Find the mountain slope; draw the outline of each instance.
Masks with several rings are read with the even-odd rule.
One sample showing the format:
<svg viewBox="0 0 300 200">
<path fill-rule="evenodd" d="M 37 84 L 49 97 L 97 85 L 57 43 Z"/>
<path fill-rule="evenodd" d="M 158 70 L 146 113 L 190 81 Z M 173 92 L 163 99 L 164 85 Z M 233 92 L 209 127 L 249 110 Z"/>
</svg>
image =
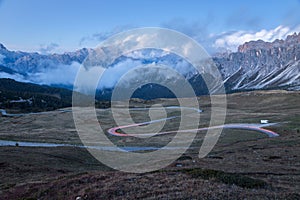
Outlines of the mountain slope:
<svg viewBox="0 0 300 200">
<path fill-rule="evenodd" d="M 238 48 L 238 52 L 223 56 L 214 58 L 214 60 L 222 73 L 225 80 L 225 84 L 229 90 L 258 89 L 262 89 L 279 88 L 299 90 L 300 88 L 300 34 L 295 34 L 287 37 L 286 40 L 276 40 L 272 43 L 261 41 L 263 40 L 247 42 Z"/>
<path fill-rule="evenodd" d="M 15 111 L 28 112 L 32 112 L 52 110 L 65 107 L 70 107 L 72 102 L 72 91 L 66 89 L 58 88 L 54 88 L 47 86 L 42 86 L 35 84 L 18 82 L 11 79 L 0 79 L 0 108 L 6 109 L 10 109 Z"/>
<path fill-rule="evenodd" d="M 265 42 L 261 40 L 255 41 L 251 41 L 239 46 L 238 51 L 230 54 L 219 54 L 213 58 L 223 77 L 225 86 L 228 92 L 245 90 L 266 89 L 277 89 L 300 90 L 300 33 L 288 36 L 285 40 L 276 40 L 273 42 Z M 71 52 L 62 54 L 42 55 L 35 53 L 31 53 L 10 51 L 0 44 L 0 78 L 12 78 L 19 81 L 36 83 L 62 87 L 71 88 L 80 65 L 90 53 L 97 53 L 92 49 L 82 49 L 75 52 Z M 101 99 L 109 99 L 114 85 L 119 79 L 124 74 L 129 70 L 139 65 L 148 64 L 161 64 L 170 66 L 184 76 L 189 82 L 194 89 L 197 95 L 207 94 L 207 89 L 203 80 L 190 64 L 183 59 L 168 52 L 148 50 L 144 50 L 123 55 L 106 66 L 108 71 L 105 75 L 102 88 L 100 87 L 96 96 Z M 144 87 L 135 93 L 136 97 L 150 99 L 149 94 L 156 92 L 155 97 L 169 97 L 173 96 L 170 92 L 159 87 L 149 85 Z M 178 82 L 173 77 L 165 80 L 169 83 L 177 84 Z M 105 49 L 100 49 L 101 55 L 111 51 Z M 163 74 L 163 69 L 158 72 Z M 109 55 L 104 56 L 109 57 Z"/>
<path fill-rule="evenodd" d="M 74 52 L 67 52 L 63 54 L 58 54 L 44 55 L 37 53 L 30 53 L 18 51 L 11 51 L 6 48 L 3 44 L 0 44 L 0 55 L 1 57 L 0 64 L 15 71 L 16 72 L 24 75 L 33 72 L 38 72 L 46 68 L 50 68 L 59 65 L 71 65 L 73 62 L 82 63 L 87 56 L 89 52 L 89 50 L 85 48 L 79 50 Z"/>
</svg>

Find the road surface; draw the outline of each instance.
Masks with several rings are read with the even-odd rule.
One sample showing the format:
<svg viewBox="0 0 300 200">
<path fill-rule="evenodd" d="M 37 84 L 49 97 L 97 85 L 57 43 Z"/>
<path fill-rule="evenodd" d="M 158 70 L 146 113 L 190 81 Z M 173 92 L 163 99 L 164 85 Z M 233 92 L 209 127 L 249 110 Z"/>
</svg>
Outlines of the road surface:
<svg viewBox="0 0 300 200">
<path fill-rule="evenodd" d="M 228 129 L 236 129 L 251 130 L 260 132 L 265 134 L 269 136 L 270 137 L 275 137 L 279 136 L 279 134 L 270 130 L 263 128 L 275 125 L 278 123 L 257 124 L 243 123 L 242 123 L 218 125 L 218 126 L 207 127 L 195 129 L 180 130 L 174 131 L 170 131 L 154 133 L 134 134 L 129 134 L 123 133 L 119 130 L 134 127 L 141 126 L 145 125 L 155 123 L 166 120 L 174 119 L 181 116 L 172 116 L 174 117 L 163 118 L 145 122 L 132 124 L 110 128 L 107 132 L 112 135 L 116 136 L 125 137 L 132 136 L 136 137 L 141 136 L 148 136 L 148 137 L 167 134 L 174 133 L 194 132 L 203 131 L 211 129 L 221 129 L 219 128 Z M 170 106 L 172 107 L 165 107 L 165 109 L 187 109 L 192 110 L 199 113 L 203 111 L 199 109 L 190 108 L 186 107 Z M 146 108 L 134 108 L 130 110 L 144 110 L 148 108 Z"/>
</svg>

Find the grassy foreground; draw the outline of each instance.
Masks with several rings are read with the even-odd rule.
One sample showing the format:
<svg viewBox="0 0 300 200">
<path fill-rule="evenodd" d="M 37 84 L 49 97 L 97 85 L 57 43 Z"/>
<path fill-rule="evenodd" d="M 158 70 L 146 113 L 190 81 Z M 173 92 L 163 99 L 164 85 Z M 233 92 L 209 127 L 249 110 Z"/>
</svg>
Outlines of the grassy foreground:
<svg viewBox="0 0 300 200">
<path fill-rule="evenodd" d="M 255 91 L 228 95 L 228 109 L 226 123 L 259 123 L 260 119 L 267 119 L 281 124 L 270 129 L 279 133 L 281 137 L 269 138 L 264 135 L 252 131 L 236 130 L 224 130 L 216 146 L 208 156 L 202 159 L 198 159 L 198 153 L 204 133 L 199 132 L 191 148 L 180 158 L 167 167 L 158 171 L 140 174 L 125 173 L 113 170 L 100 163 L 89 154 L 86 149 L 71 147 L 42 148 L 38 147 L 0 147 L 0 199 L 75 199 L 79 197 L 85 199 L 208 199 L 300 199 L 300 96 L 300 92 L 272 91 Z M 0 117 L 0 139 L 5 140 L 47 142 L 56 143 L 81 144 L 80 140 L 77 134 L 70 112 L 52 112 L 45 115 L 31 115 L 10 118 Z M 175 135 L 170 134 L 162 137 L 155 137 L 144 140 L 132 138 L 118 138 L 110 136 L 112 141 L 119 145 L 135 145 L 138 141 L 141 146 L 163 146 Z M 98 110 L 97 114 L 104 130 L 115 125 L 112 119 L 110 109 Z M 201 107 L 204 111 L 201 117 L 201 126 L 207 124 L 210 117 L 210 104 L 209 97 L 199 97 Z M 133 101 L 131 106 L 141 107 L 159 103 L 166 105 L 176 105 L 177 101 L 170 99 L 160 99 L 146 102 Z M 144 113 L 133 112 L 132 116 L 137 122 L 149 119 Z M 174 120 L 167 123 L 165 129 L 171 129 L 178 126 L 178 121 Z M 175 110 L 168 114 L 177 114 Z"/>
</svg>

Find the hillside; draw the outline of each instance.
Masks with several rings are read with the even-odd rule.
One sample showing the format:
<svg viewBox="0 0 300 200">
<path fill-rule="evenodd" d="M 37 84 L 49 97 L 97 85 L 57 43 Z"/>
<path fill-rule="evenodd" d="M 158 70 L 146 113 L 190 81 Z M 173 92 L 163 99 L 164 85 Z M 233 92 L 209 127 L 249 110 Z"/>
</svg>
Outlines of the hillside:
<svg viewBox="0 0 300 200">
<path fill-rule="evenodd" d="M 0 79 L 0 108 L 7 109 L 16 112 L 32 112 L 54 110 L 60 108 L 67 107 L 71 106 L 72 98 L 72 91 L 66 89 L 58 88 L 54 88 L 49 86 L 18 82 L 14 80 L 10 79 Z"/>
</svg>

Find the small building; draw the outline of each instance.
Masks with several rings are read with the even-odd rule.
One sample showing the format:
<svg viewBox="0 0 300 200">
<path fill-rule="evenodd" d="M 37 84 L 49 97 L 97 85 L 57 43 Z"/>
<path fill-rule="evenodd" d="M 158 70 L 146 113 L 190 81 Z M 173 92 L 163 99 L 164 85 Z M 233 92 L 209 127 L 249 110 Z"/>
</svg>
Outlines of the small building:
<svg viewBox="0 0 300 200">
<path fill-rule="evenodd" d="M 269 122 L 269 120 L 260 120 L 260 123 L 263 124 L 268 124 Z"/>
<path fill-rule="evenodd" d="M 181 163 L 176 163 L 176 165 L 174 166 L 179 167 L 183 167 L 183 164 Z"/>
</svg>

